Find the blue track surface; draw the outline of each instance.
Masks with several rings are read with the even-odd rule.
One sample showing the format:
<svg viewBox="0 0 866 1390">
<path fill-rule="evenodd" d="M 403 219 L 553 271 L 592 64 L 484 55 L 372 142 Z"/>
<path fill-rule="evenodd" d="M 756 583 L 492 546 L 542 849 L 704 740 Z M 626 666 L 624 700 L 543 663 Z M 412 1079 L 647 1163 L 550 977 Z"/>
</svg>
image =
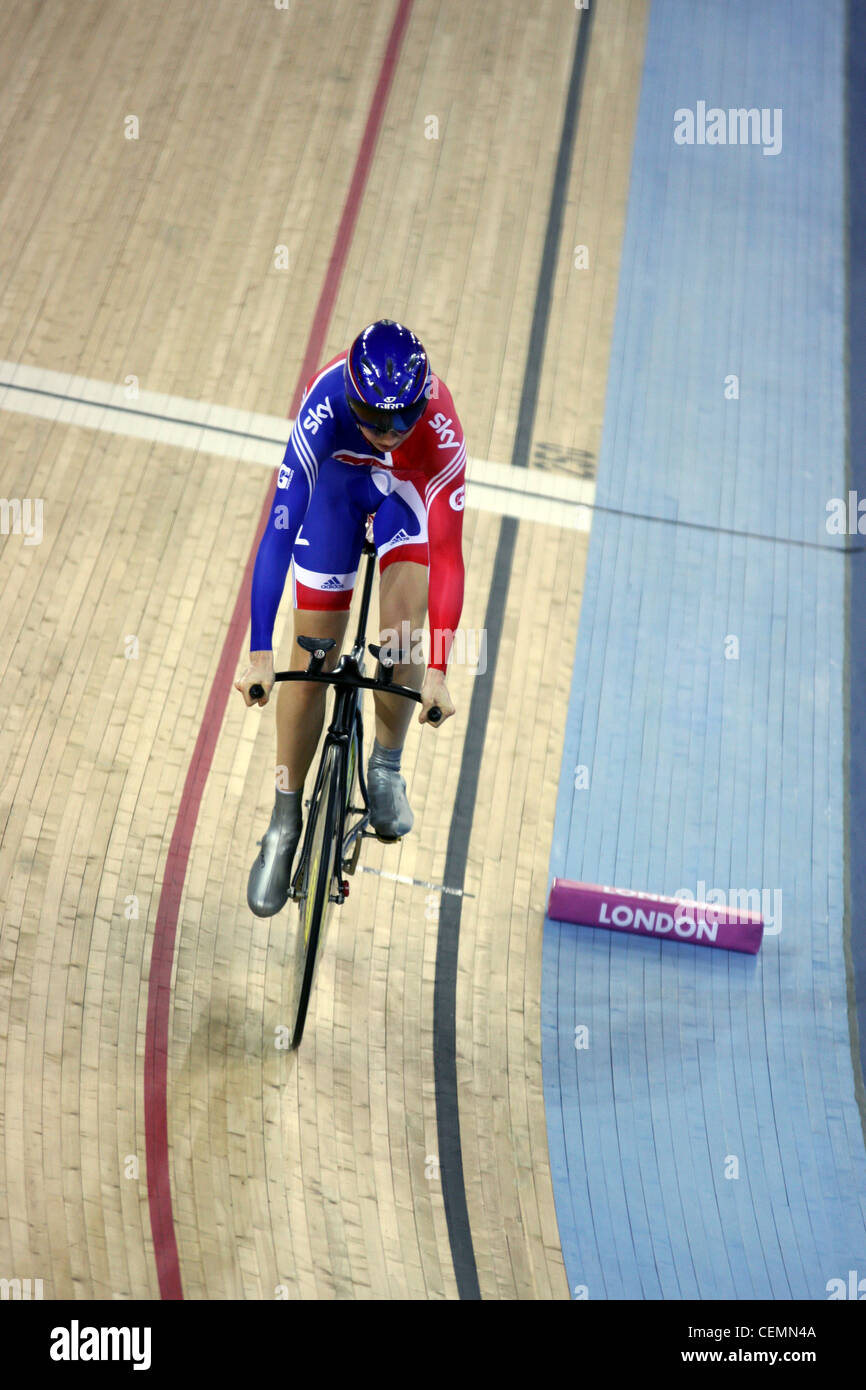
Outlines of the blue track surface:
<svg viewBox="0 0 866 1390">
<path fill-rule="evenodd" d="M 654 0 L 648 33 L 598 483 L 598 510 L 593 525 L 554 835 L 550 874 L 671 894 L 680 888 L 762 891 L 772 922 L 758 958 L 545 922 L 542 991 L 545 1101 L 559 1227 L 569 1284 L 592 1298 L 826 1299 L 828 1280 L 866 1273 L 866 1155 L 855 1093 L 844 956 L 846 538 L 827 535 L 827 501 L 847 494 L 845 425 L 845 6 L 838 0 L 792 7 L 786 0 Z M 676 145 L 674 111 L 709 106 L 782 109 L 782 149 L 773 157 L 754 145 Z M 589 789 L 574 790 L 576 766 L 589 768 Z M 725 381 L 739 380 L 739 399 L 725 399 Z M 588 1028 L 587 1047 L 574 1047 L 578 1025 Z"/>
</svg>

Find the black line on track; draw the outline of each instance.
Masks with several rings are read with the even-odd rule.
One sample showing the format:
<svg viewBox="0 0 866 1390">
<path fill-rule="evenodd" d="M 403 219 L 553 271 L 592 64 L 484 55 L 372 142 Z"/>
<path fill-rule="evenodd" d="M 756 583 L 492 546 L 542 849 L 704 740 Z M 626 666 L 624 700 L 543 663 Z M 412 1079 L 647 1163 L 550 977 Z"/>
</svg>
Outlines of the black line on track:
<svg viewBox="0 0 866 1390">
<path fill-rule="evenodd" d="M 143 410 L 128 406 L 104 401 L 97 401 L 40 388 L 0 380 L 0 388 L 16 391 L 20 393 L 45 397 L 67 403 L 84 405 L 92 409 L 110 411 L 189 428 L 205 430 L 242 439 L 268 443 L 285 448 L 288 438 L 288 433 L 285 439 L 255 434 L 225 426 L 164 415 L 158 412 Z"/>
<path fill-rule="evenodd" d="M 814 549 L 830 553 L 845 555 L 860 553 L 866 550 L 866 545 L 810 541 L 795 537 L 788 537 L 766 533 L 760 533 L 680 518 L 668 518 L 611 507 L 596 503 L 579 502 L 563 499 L 560 505 L 581 506 L 591 510 L 628 519 L 664 524 L 685 529 L 701 530 L 716 535 L 725 535 L 748 540 L 760 541 L 803 549 Z"/>
<path fill-rule="evenodd" d="M 434 991 L 434 1031 L 433 1042 L 440 1174 L 453 1264 L 460 1298 L 479 1300 L 481 1296 L 467 1206 L 460 1133 L 456 1039 L 456 1002 L 462 898 L 448 895 L 440 908 Z M 556 163 L 511 462 L 512 466 L 526 468 L 533 432 L 552 296 L 592 20 L 596 5 L 581 11 Z M 463 887 L 474 814 L 480 766 L 485 741 L 518 527 L 516 519 L 505 516 L 501 523 L 485 620 L 488 665 L 485 677 L 476 676 L 466 727 L 457 793 L 450 827 L 443 880 Z"/>
</svg>

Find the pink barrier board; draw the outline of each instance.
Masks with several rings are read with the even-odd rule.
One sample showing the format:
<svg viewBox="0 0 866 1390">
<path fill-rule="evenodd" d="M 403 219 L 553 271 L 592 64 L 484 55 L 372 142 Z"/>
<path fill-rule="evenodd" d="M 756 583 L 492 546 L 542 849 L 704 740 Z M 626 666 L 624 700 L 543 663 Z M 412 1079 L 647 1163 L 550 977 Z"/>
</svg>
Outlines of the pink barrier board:
<svg viewBox="0 0 866 1390">
<path fill-rule="evenodd" d="M 755 954 L 760 948 L 763 932 L 763 920 L 761 915 L 718 904 L 711 904 L 556 878 L 551 889 L 548 914 L 552 919 L 587 926 L 651 936 Z"/>
</svg>

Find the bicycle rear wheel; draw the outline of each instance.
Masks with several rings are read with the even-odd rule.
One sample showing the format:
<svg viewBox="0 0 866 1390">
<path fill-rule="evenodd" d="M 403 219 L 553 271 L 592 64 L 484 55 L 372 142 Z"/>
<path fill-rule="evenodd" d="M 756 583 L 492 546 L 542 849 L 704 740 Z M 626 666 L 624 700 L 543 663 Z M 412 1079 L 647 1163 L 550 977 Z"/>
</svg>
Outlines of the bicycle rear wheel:
<svg viewBox="0 0 866 1390">
<path fill-rule="evenodd" d="M 339 745 L 331 744 L 325 748 L 318 794 L 310 810 L 309 849 L 303 869 L 295 957 L 293 1009 L 294 1021 L 291 1046 L 294 1050 L 300 1045 L 317 964 L 323 948 L 326 928 L 331 909 L 337 863 L 337 839 L 340 821 L 339 804 L 344 751 Z"/>
</svg>

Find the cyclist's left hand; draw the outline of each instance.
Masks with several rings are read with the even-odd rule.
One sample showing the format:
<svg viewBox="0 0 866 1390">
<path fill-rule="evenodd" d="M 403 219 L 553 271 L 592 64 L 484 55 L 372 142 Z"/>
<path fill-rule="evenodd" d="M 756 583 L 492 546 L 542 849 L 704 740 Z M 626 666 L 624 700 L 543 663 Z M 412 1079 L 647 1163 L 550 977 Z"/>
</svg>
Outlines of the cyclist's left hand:
<svg viewBox="0 0 866 1390">
<path fill-rule="evenodd" d="M 438 728 L 444 723 L 446 719 L 455 713 L 455 707 L 448 692 L 445 682 L 444 674 L 436 669 L 427 669 L 421 692 L 422 702 L 419 723 L 424 724 L 429 722 L 432 728 Z M 442 716 L 438 723 L 434 723 L 428 719 L 429 711 L 434 706 L 438 706 L 442 712 Z"/>
</svg>

